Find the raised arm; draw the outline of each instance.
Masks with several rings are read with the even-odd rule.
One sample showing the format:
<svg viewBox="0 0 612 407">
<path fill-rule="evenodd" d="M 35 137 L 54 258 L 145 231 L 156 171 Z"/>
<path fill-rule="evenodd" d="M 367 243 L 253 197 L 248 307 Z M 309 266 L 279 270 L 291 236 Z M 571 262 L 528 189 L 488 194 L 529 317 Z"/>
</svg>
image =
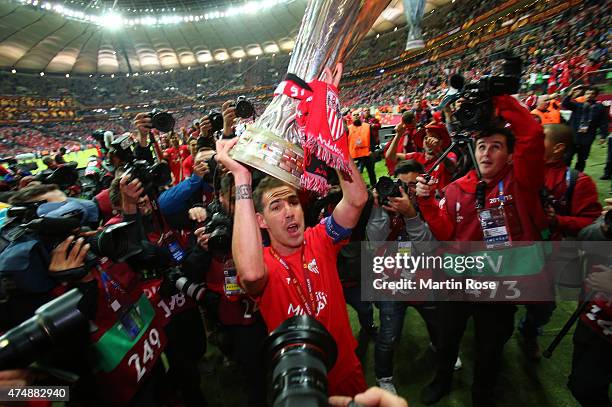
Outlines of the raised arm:
<svg viewBox="0 0 612 407">
<path fill-rule="evenodd" d="M 232 242 L 232 253 L 237 272 L 241 283 L 250 296 L 259 296 L 263 290 L 267 281 L 267 271 L 264 264 L 262 239 L 256 216 L 251 190 L 252 178 L 251 173 L 246 167 L 229 157 L 229 152 L 240 138 L 235 138 L 228 140 L 217 141 L 217 149 L 216 160 L 233 173 L 236 187 Z"/>
<path fill-rule="evenodd" d="M 339 174 L 340 184 L 343 193 L 343 197 L 334 210 L 332 214 L 333 218 L 336 223 L 344 228 L 353 228 L 357 223 L 361 213 L 368 199 L 368 193 L 363 179 L 357 170 L 353 161 L 350 161 L 351 176 L 351 180 L 345 180 L 341 173 Z"/>
<path fill-rule="evenodd" d="M 544 184 L 544 135 L 542 126 L 538 123 L 528 110 L 521 106 L 517 100 L 511 96 L 505 95 L 494 97 L 494 102 L 500 116 L 510 124 L 515 137 L 515 142 L 514 151 L 512 157 L 515 178 L 519 184 L 533 192 L 538 194 Z"/>
</svg>

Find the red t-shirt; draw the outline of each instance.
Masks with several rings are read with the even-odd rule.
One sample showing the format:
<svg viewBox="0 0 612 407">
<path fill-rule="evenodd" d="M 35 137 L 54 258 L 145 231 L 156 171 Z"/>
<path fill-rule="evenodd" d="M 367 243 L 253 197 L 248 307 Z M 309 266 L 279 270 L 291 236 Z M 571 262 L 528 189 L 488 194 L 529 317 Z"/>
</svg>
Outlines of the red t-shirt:
<svg viewBox="0 0 612 407">
<path fill-rule="evenodd" d="M 186 179 L 186 178 L 190 177 L 193 172 L 194 161 L 193 160 L 193 155 L 189 155 L 188 157 L 184 159 L 182 163 L 183 173 L 183 178 Z"/>
<path fill-rule="evenodd" d="M 333 239 L 328 235 L 324 223 L 305 230 L 304 254 L 317 303 L 317 312 L 316 319 L 323 324 L 333 337 L 338 347 L 338 357 L 335 365 L 328 374 L 328 391 L 330 395 L 343 395 L 351 397 L 360 392 L 365 391 L 366 385 L 361 365 L 355 354 L 356 341 L 352 334 L 342 288 L 336 266 L 337 255 L 343 245 L 334 243 Z M 305 308 L 295 287 L 289 283 L 290 279 L 289 273 L 271 253 L 268 246 L 264 251 L 264 260 L 268 273 L 268 282 L 262 293 L 257 299 L 260 311 L 270 332 L 277 328 L 281 323 L 290 317 L 305 314 Z M 302 250 L 298 251 L 289 256 L 283 257 L 301 284 L 303 292 L 308 296 L 302 265 Z"/>
<path fill-rule="evenodd" d="M 169 148 L 164 151 L 164 158 L 167 160 L 174 178 L 173 185 L 177 184 L 186 178 L 182 172 L 182 162 L 190 155 L 188 147 L 183 145 L 177 149 L 173 147 Z"/>
</svg>

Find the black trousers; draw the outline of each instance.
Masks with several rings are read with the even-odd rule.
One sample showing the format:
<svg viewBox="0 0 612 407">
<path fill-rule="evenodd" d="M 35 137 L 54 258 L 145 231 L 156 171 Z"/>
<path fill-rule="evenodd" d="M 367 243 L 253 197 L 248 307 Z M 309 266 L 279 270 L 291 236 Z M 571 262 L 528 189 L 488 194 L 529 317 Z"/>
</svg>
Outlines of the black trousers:
<svg viewBox="0 0 612 407">
<path fill-rule="evenodd" d="M 250 407 L 263 407 L 267 406 L 266 395 L 267 381 L 263 348 L 263 343 L 267 336 L 267 329 L 264 322 L 258 317 L 258 321 L 250 325 L 228 325 L 221 327 L 228 334 L 228 340 L 231 341 L 231 358 L 237 362 L 241 367 L 247 393 L 247 405 Z"/>
<path fill-rule="evenodd" d="M 366 156 L 364 157 L 356 158 L 355 161 L 358 168 L 360 172 L 363 171 L 364 166 L 367 170 L 371 188 L 374 187 L 376 183 L 375 164 L 374 159 L 370 156 Z"/>
<path fill-rule="evenodd" d="M 588 144 L 573 144 L 569 147 L 565 157 L 566 166 L 570 166 L 574 155 L 577 155 L 577 160 L 575 165 L 575 169 L 581 172 L 583 172 L 585 168 L 588 157 L 589 157 L 592 144 L 592 142 Z"/>
<path fill-rule="evenodd" d="M 568 386 L 576 400 L 584 407 L 610 407 L 612 404 L 608 396 L 609 388 L 612 381 L 612 344 L 579 320 L 573 338 L 574 348 L 571 372 L 569 378 Z"/>
<path fill-rule="evenodd" d="M 466 302 L 445 302 L 439 304 L 438 311 L 439 318 L 436 359 L 437 370 L 436 377 L 451 384 L 454 365 L 458 355 L 460 344 L 468 321 L 471 316 L 474 320 L 476 354 L 474 362 L 474 374 L 472 388 L 472 400 L 474 406 L 495 406 L 494 390 L 501 366 L 504 345 L 512 335 L 514 327 L 514 315 L 517 309 L 515 305 Z"/>
<path fill-rule="evenodd" d="M 180 391 L 182 401 L 186 407 L 206 406 L 207 402 L 201 390 L 201 378 L 198 366 L 199 362 L 205 353 L 207 345 L 204 324 L 202 320 L 199 308 L 192 308 L 172 317 L 171 322 L 166 326 L 165 330 L 168 341 L 166 351 L 170 367 L 167 376 L 169 386 Z"/>
</svg>

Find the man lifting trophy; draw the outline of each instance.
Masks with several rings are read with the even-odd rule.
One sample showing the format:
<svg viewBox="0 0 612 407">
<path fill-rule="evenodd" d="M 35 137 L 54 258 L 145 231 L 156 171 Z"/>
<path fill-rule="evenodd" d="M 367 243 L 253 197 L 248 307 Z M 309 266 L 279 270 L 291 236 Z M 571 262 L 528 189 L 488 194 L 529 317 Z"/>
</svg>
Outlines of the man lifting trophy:
<svg viewBox="0 0 612 407">
<path fill-rule="evenodd" d="M 276 88 L 273 99 L 264 112 L 253 124 L 249 125 L 232 151 L 232 158 L 282 180 L 296 187 L 324 193 L 328 187 L 327 182 L 329 167 L 348 174 L 348 145 L 344 123 L 341 115 L 337 87 L 322 81 L 324 75 L 339 76 L 341 72 L 336 65 L 348 58 L 388 4 L 389 0 L 311 0 L 307 6 L 292 54 L 285 80 Z"/>
</svg>

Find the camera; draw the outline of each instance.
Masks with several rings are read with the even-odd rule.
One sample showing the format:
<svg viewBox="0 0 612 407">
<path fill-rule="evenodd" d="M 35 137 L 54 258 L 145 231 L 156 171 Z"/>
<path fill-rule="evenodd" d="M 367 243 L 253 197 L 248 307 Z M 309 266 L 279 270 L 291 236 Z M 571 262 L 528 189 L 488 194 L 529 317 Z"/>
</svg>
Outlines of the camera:
<svg viewBox="0 0 612 407">
<path fill-rule="evenodd" d="M 163 297 L 170 297 L 174 292 L 179 292 L 199 303 L 203 303 L 206 290 L 206 285 L 203 283 L 196 283 L 183 273 L 179 266 L 174 266 L 164 272 L 164 279 L 160 291 L 160 295 Z"/>
<path fill-rule="evenodd" d="M 236 112 L 236 116 L 245 119 L 253 116 L 255 112 L 253 104 L 247 100 L 246 96 L 243 95 L 239 96 L 234 104 Z"/>
<path fill-rule="evenodd" d="M 175 125 L 175 120 L 173 116 L 169 113 L 163 110 L 159 109 L 154 109 L 148 114 L 151 118 L 151 123 L 152 127 L 160 131 L 165 133 L 169 132 L 173 130 Z"/>
<path fill-rule="evenodd" d="M 213 132 L 220 131 L 223 129 L 224 123 L 222 113 L 217 110 L 211 110 L 208 114 L 209 122 L 210 120 L 212 130 Z"/>
<path fill-rule="evenodd" d="M 233 224 L 232 219 L 228 216 L 223 207 L 217 199 L 207 206 L 207 212 L 209 215 L 204 223 L 205 233 L 210 234 L 208 242 L 208 248 L 211 253 L 222 255 L 228 254 L 231 250 L 232 234 L 232 230 Z"/>
<path fill-rule="evenodd" d="M 389 176 L 381 176 L 375 186 L 377 192 L 379 197 L 379 203 L 382 205 L 389 205 L 389 198 L 394 197 L 401 197 L 402 195 L 400 189 L 401 186 L 404 190 L 408 190 L 405 185 L 400 179 L 394 181 Z"/>
<path fill-rule="evenodd" d="M 156 189 L 166 185 L 171 182 L 171 174 L 169 166 L 166 162 L 161 162 L 153 164 L 149 164 L 146 160 L 136 160 L 129 163 L 124 166 L 125 174 L 129 174 L 132 179 L 136 178 L 141 182 L 146 193 L 152 192 Z"/>
<path fill-rule="evenodd" d="M 88 317 L 81 311 L 83 294 L 75 288 L 45 304 L 36 310 L 34 316 L 8 331 L 0 337 L 0 370 L 23 368 L 41 357 L 45 356 L 58 344 L 65 346 L 79 342 L 88 340 Z"/>
<path fill-rule="evenodd" d="M 249 118 L 253 116 L 255 112 L 253 104 L 243 95 L 240 95 L 235 101 L 231 103 L 231 106 L 235 107 L 236 116 L 244 119 Z M 213 131 L 221 131 L 224 125 L 222 113 L 217 110 L 211 110 L 208 115 Z"/>
<path fill-rule="evenodd" d="M 327 373 L 335 364 L 337 357 L 337 346 L 332 336 L 319 321 L 309 316 L 302 315 L 289 318 L 270 334 L 265 343 L 265 347 L 272 381 L 272 398 L 274 407 L 295 406 L 328 406 L 327 385 Z"/>
<path fill-rule="evenodd" d="M 484 76 L 478 81 L 464 85 L 458 94 L 457 99 L 461 98 L 464 100 L 458 110 L 454 112 L 454 116 L 458 123 L 459 131 L 481 131 L 488 127 L 493 117 L 494 108 L 490 97 L 517 93 L 520 87 L 520 79 L 522 64 L 520 57 L 515 56 L 509 51 L 505 51 L 491 58 L 492 60 L 503 59 L 502 70 L 503 74 L 498 76 L 490 75 Z M 463 83 L 463 78 L 460 80 L 455 82 Z"/>
</svg>

